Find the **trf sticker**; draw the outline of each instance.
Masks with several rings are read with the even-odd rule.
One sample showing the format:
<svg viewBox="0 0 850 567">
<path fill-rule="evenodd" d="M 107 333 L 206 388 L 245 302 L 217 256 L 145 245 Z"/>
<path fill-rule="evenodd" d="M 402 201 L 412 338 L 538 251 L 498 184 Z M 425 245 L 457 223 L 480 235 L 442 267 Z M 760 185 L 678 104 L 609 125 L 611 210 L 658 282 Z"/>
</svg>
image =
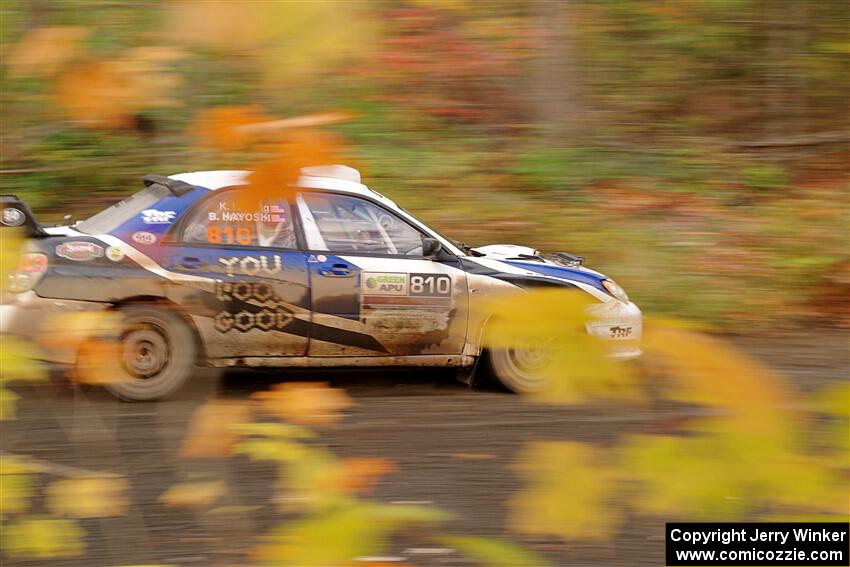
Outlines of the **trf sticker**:
<svg viewBox="0 0 850 567">
<path fill-rule="evenodd" d="M 141 212 L 141 219 L 144 224 L 171 224 L 176 216 L 176 211 L 164 211 L 153 209 L 146 209 Z"/>
</svg>

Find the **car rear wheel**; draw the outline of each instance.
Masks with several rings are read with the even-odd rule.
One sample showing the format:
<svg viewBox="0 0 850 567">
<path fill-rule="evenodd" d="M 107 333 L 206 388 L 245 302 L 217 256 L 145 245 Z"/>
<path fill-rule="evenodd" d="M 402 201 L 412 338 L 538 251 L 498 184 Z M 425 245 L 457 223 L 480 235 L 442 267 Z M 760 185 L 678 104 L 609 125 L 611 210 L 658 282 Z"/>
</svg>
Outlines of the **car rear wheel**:
<svg viewBox="0 0 850 567">
<path fill-rule="evenodd" d="M 161 399 L 175 392 L 189 379 L 193 372 L 197 350 L 193 333 L 180 315 L 167 309 L 151 305 L 132 305 L 122 309 L 123 325 L 120 339 L 118 380 L 107 383 L 106 388 L 119 398 L 129 401 L 148 401 Z"/>
<path fill-rule="evenodd" d="M 489 350 L 487 359 L 493 376 L 504 386 L 515 393 L 524 394 L 538 393 L 546 387 L 549 381 L 544 372 L 548 361 L 548 356 L 545 349 L 534 349 L 510 347 L 506 348 L 493 348 Z"/>
</svg>

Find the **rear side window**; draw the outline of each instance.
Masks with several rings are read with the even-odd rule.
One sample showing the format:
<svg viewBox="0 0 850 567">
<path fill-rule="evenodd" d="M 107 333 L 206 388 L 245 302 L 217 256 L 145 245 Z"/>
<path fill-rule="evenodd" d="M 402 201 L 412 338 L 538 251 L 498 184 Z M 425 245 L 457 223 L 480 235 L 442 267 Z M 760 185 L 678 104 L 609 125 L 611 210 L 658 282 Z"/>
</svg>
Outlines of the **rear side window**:
<svg viewBox="0 0 850 567">
<path fill-rule="evenodd" d="M 219 190 L 211 197 L 207 199 L 191 212 L 183 225 L 180 240 L 187 244 L 205 244 L 229 246 L 266 247 L 289 249 L 298 248 L 289 203 L 283 198 L 270 197 L 259 200 L 248 200 L 244 196 L 240 198 L 237 190 Z"/>
<path fill-rule="evenodd" d="M 151 207 L 170 194 L 169 190 L 161 185 L 152 185 L 115 204 L 108 208 L 77 224 L 74 228 L 86 234 L 105 234 L 111 232 L 143 211 Z"/>
</svg>

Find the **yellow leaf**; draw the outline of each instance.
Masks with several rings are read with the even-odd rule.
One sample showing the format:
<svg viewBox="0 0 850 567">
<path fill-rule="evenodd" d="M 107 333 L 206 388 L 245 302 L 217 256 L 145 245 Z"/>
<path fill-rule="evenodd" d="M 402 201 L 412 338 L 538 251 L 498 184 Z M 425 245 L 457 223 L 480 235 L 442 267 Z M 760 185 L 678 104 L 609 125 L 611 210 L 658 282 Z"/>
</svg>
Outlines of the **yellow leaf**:
<svg viewBox="0 0 850 567">
<path fill-rule="evenodd" d="M 0 464 L 0 516 L 22 512 L 28 509 L 30 499 L 33 494 L 33 480 L 30 475 L 20 471 L 8 458 L 0 457 L 3 461 Z"/>
<path fill-rule="evenodd" d="M 384 552 L 393 532 L 405 527 L 440 522 L 446 515 L 438 511 L 413 507 L 377 505 L 352 501 L 335 507 L 322 514 L 317 514 L 282 525 L 263 538 L 263 543 L 256 549 L 255 556 L 259 562 L 277 565 L 297 565 L 301 567 L 326 567 L 347 565 L 357 557 L 378 555 Z"/>
<path fill-rule="evenodd" d="M 572 442 L 536 442 L 529 445 L 522 454 L 517 467 L 525 476 L 529 483 L 511 499 L 511 525 L 517 532 L 536 535 L 554 535 L 567 539 L 606 539 L 613 535 L 622 521 L 617 488 L 621 485 L 614 470 L 602 457 L 602 453 L 588 445 Z"/>
<path fill-rule="evenodd" d="M 685 329 L 676 324 L 661 320 L 649 320 L 642 344 L 648 362 L 656 360 L 667 369 L 670 383 L 665 393 L 667 397 L 676 401 L 707 406 L 727 412 L 736 419 L 739 427 L 751 436 L 760 435 L 765 443 L 783 443 L 789 439 L 793 423 L 780 409 L 790 404 L 793 397 L 783 380 L 773 371 L 754 359 L 745 355 L 719 339 Z"/>
<path fill-rule="evenodd" d="M 0 234 L 0 276 L 5 286 L 5 282 L 8 274 L 18 267 L 20 261 L 22 248 L 25 241 L 22 231 L 18 228 L 3 227 L 3 231 Z"/>
<path fill-rule="evenodd" d="M 319 2 L 266 2 L 259 0 L 243 0 L 237 3 L 221 2 L 213 0 L 185 0 L 171 3 L 169 10 L 169 35 L 175 44 L 239 54 L 243 58 L 253 60 L 253 65 L 261 69 L 269 83 L 276 86 L 282 82 L 297 81 L 302 82 L 311 78 L 322 79 L 322 72 L 329 72 L 333 67 L 356 59 L 371 51 L 378 33 L 377 25 L 380 20 L 371 16 L 369 2 L 348 2 L 344 0 L 330 0 Z"/>
<path fill-rule="evenodd" d="M 8 555 L 14 557 L 28 557 L 42 559 L 76 556 L 82 555 L 85 550 L 84 531 L 75 521 L 64 519 L 57 519 L 35 516 L 21 518 L 4 525 L 2 535 L 4 552 Z"/>
<path fill-rule="evenodd" d="M 543 289 L 499 294 L 477 301 L 474 308 L 483 317 L 490 317 L 485 331 L 484 342 L 490 348 L 536 350 L 544 361 L 537 370 L 547 386 L 531 396 L 534 401 L 564 404 L 578 403 L 597 398 L 617 398 L 637 401 L 643 399 L 644 395 L 632 367 L 617 363 L 608 356 L 608 342 L 587 333 L 587 325 L 592 322 L 594 311 L 604 307 L 597 303 L 584 292 L 561 289 Z"/>
<path fill-rule="evenodd" d="M 90 311 L 86 312 L 72 312 L 58 313 L 51 316 L 46 320 L 42 328 L 39 343 L 47 347 L 56 348 L 76 348 L 81 342 L 102 338 L 117 337 L 122 326 L 121 315 L 117 312 L 106 311 L 98 312 Z"/>
<path fill-rule="evenodd" d="M 412 4 L 425 8 L 443 9 L 448 10 L 460 11 L 467 10 L 469 7 L 468 0 L 412 0 Z"/>
<path fill-rule="evenodd" d="M 0 421 L 14 420 L 16 417 L 16 402 L 20 397 L 11 390 L 7 388 L 0 386 Z"/>
<path fill-rule="evenodd" d="M 47 489 L 48 506 L 56 514 L 79 518 L 111 517 L 124 515 L 128 504 L 126 494 L 129 485 L 126 480 L 113 477 L 80 477 L 61 480 L 51 483 Z"/>
</svg>

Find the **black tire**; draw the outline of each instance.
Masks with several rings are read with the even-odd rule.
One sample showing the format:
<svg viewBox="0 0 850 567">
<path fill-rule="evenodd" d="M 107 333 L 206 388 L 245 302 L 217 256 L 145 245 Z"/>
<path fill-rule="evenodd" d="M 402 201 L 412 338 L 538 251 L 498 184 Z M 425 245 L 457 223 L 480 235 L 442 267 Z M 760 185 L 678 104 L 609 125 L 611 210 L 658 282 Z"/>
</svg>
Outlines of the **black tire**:
<svg viewBox="0 0 850 567">
<path fill-rule="evenodd" d="M 545 365 L 544 353 L 533 353 L 527 349 L 511 348 L 490 348 L 485 355 L 492 376 L 498 380 L 506 389 L 518 394 L 533 394 L 544 390 L 548 385 L 548 380 L 541 371 Z"/>
<path fill-rule="evenodd" d="M 197 346 L 193 332 L 179 314 L 172 310 L 154 305 L 136 304 L 122 308 L 123 326 L 121 333 L 120 358 L 118 366 L 121 375 L 117 381 L 108 383 L 105 387 L 114 395 L 125 401 L 150 401 L 162 399 L 176 392 L 193 374 L 197 352 Z"/>
</svg>

